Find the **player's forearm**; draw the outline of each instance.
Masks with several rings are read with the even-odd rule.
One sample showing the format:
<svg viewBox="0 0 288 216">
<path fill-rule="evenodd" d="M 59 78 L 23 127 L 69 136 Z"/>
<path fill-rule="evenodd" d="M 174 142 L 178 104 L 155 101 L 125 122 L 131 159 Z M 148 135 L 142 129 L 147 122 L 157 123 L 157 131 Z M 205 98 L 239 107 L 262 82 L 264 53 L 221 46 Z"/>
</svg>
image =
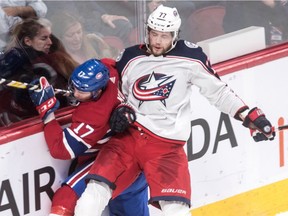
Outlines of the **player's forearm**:
<svg viewBox="0 0 288 216">
<path fill-rule="evenodd" d="M 12 16 L 14 17 L 18 16 L 22 18 L 35 17 L 36 17 L 36 14 L 34 10 L 31 6 L 15 6 L 11 7 L 7 7 L 3 8 L 3 9 L 8 16 Z"/>
<path fill-rule="evenodd" d="M 71 156 L 67 150 L 64 143 L 63 142 L 63 130 L 59 123 L 55 119 L 44 125 L 46 126 L 44 128 L 44 133 L 45 139 L 51 155 L 54 158 L 58 159 L 67 160 L 71 159 Z"/>
</svg>

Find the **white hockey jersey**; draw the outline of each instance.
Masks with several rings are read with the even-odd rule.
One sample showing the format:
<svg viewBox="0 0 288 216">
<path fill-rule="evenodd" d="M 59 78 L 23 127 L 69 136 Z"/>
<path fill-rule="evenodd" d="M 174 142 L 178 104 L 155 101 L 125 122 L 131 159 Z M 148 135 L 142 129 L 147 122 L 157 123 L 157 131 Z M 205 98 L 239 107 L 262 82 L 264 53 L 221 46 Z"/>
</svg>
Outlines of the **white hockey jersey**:
<svg viewBox="0 0 288 216">
<path fill-rule="evenodd" d="M 200 93 L 209 100 L 208 101 L 222 112 L 226 113 L 233 116 L 240 110 L 247 106 L 218 76 L 216 72 L 212 69 L 208 59 L 201 47 L 187 41 L 179 40 L 175 48 L 167 53 L 163 56 L 156 57 L 147 53 L 145 45 L 138 45 L 125 49 L 118 58 L 116 65 L 122 81 L 122 91 L 127 98 L 128 102 L 132 105 L 136 112 L 137 116 L 136 124 L 144 130 L 170 142 L 174 142 L 185 143 L 189 137 L 189 129 L 191 117 L 191 109 L 190 104 L 192 89 L 192 85 L 199 87 Z"/>
</svg>

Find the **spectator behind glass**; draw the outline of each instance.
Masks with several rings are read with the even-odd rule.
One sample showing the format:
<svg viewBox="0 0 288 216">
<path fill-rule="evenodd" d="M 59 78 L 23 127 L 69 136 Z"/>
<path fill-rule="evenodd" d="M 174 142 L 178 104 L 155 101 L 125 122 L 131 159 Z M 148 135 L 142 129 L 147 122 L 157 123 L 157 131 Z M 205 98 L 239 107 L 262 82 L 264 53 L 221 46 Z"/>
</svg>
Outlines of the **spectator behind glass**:
<svg viewBox="0 0 288 216">
<path fill-rule="evenodd" d="M 52 29 L 53 32 L 63 44 L 65 48 L 70 55 L 74 60 L 80 64 L 89 59 L 94 58 L 100 59 L 105 57 L 110 58 L 116 58 L 118 54 L 119 50 L 111 47 L 99 36 L 95 34 L 89 33 L 91 34 L 86 34 L 83 29 L 81 21 L 67 12 L 62 12 L 54 15 L 51 19 L 53 24 Z"/>
<path fill-rule="evenodd" d="M 103 9 L 97 2 L 93 1 L 69 1 L 69 4 L 65 1 L 45 1 L 47 5 L 48 9 L 48 16 L 49 18 L 53 16 L 53 14 L 65 11 L 67 11 L 72 14 L 76 17 L 82 17 L 85 22 L 83 24 L 84 30 L 88 33 L 99 33 L 105 36 L 115 36 L 119 38 L 125 45 L 129 44 L 129 35 L 132 29 L 132 25 L 128 18 L 124 16 L 120 16 L 115 14 L 111 14 Z M 117 5 L 111 3 L 111 7 L 116 7 Z"/>
<path fill-rule="evenodd" d="M 40 76 L 44 76 L 57 88 L 67 88 L 67 79 L 72 71 L 78 64 L 67 54 L 59 41 L 51 35 L 51 22 L 44 18 L 29 18 L 16 25 L 12 33 L 12 39 L 5 52 L 0 58 L 0 77 L 28 83 Z M 6 88 L 0 92 L 2 110 L 9 112 L 12 120 L 11 121 L 23 119 L 31 117 L 37 114 L 26 89 Z M 59 97 L 62 106 L 66 106 L 66 97 Z"/>
<path fill-rule="evenodd" d="M 227 1 L 226 6 L 226 13 L 223 20 L 223 26 L 226 33 L 232 32 L 241 29 L 246 28 L 250 26 L 260 26 L 265 28 L 266 45 L 270 45 L 282 42 L 288 38 L 288 21 L 287 13 L 285 12 L 285 8 L 281 1 L 267 0 L 263 0 L 261 1 Z"/>
<path fill-rule="evenodd" d="M 47 12 L 47 8 L 45 4 L 42 0 L 20 0 L 22 1 L 16 0 L 1 0 L 0 3 L 0 51 L 3 51 L 9 39 L 11 31 L 13 26 L 20 22 L 24 19 L 32 17 L 45 17 Z"/>
</svg>

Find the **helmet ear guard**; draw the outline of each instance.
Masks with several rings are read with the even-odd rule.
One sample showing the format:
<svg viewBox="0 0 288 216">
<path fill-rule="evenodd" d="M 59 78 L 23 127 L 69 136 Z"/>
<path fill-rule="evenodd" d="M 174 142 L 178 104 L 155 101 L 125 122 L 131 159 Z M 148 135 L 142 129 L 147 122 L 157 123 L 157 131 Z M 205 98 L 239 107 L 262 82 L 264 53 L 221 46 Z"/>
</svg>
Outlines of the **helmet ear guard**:
<svg viewBox="0 0 288 216">
<path fill-rule="evenodd" d="M 147 46 L 149 44 L 148 35 L 150 29 L 151 29 L 162 32 L 171 32 L 173 33 L 173 37 L 172 46 L 170 50 L 174 48 L 176 44 L 178 39 L 179 31 L 181 24 L 181 19 L 178 12 L 176 8 L 172 8 L 161 5 L 159 5 L 149 16 L 147 20 L 147 21 L 145 42 Z"/>
</svg>

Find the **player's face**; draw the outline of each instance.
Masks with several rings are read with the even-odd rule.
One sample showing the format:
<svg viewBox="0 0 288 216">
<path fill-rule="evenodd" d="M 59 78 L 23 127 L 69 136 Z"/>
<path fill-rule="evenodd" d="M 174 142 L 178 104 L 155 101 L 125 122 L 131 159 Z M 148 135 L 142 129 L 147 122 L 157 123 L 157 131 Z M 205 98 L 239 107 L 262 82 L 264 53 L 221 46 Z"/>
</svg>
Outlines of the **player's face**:
<svg viewBox="0 0 288 216">
<path fill-rule="evenodd" d="M 92 96 L 92 92 L 86 92 L 80 91 L 75 88 L 74 87 L 74 91 L 73 94 L 76 99 L 81 102 L 83 102 L 91 100 Z"/>
<path fill-rule="evenodd" d="M 66 30 L 66 32 L 64 33 L 62 41 L 66 49 L 71 52 L 76 52 L 80 50 L 82 46 L 83 38 L 83 32 L 81 24 L 78 22 L 77 22 Z"/>
<path fill-rule="evenodd" d="M 152 54 L 155 56 L 159 56 L 165 53 L 171 48 L 173 40 L 173 37 L 171 32 L 162 32 L 154 30 L 150 30 L 148 34 L 149 43 L 149 47 L 151 51 L 151 55 Z"/>
<path fill-rule="evenodd" d="M 29 46 L 38 51 L 45 52 L 45 53 L 49 53 L 52 42 L 50 38 L 51 36 L 51 29 L 49 28 L 40 28 L 36 36 L 31 39 L 32 38 L 26 37 L 24 39 L 24 43 Z"/>
</svg>

